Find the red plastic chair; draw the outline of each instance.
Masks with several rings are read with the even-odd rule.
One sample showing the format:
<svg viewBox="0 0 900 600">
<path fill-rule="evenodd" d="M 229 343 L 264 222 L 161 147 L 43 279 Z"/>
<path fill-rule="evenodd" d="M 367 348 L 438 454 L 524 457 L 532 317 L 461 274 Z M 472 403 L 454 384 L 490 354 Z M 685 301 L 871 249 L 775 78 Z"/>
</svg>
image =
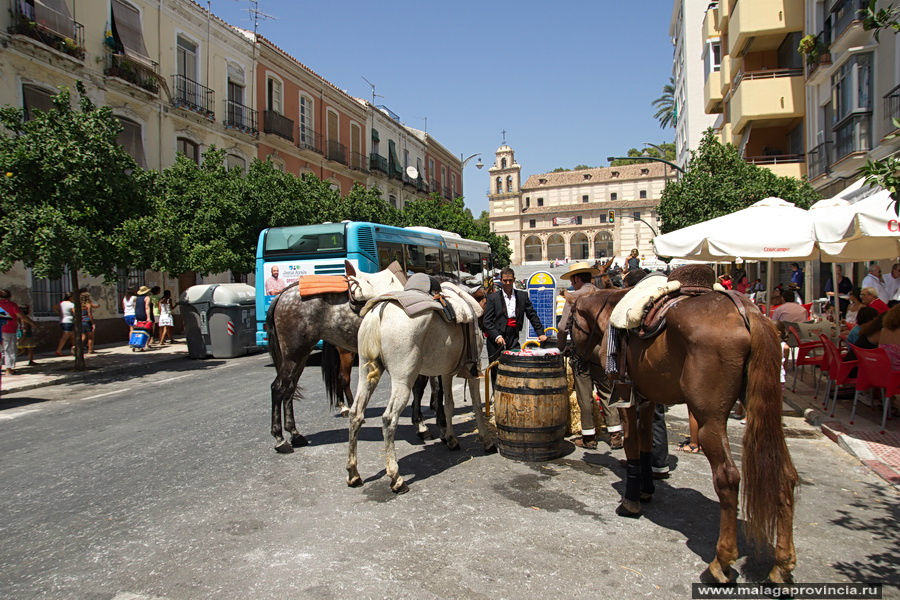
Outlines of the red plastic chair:
<svg viewBox="0 0 900 600">
<path fill-rule="evenodd" d="M 885 433 L 885 425 L 888 418 L 891 402 L 891 396 L 900 393 L 900 372 L 893 371 L 890 361 L 886 353 L 882 348 L 864 349 L 850 344 L 857 357 L 859 365 L 853 406 L 850 419 L 850 424 L 854 423 L 855 415 L 859 392 L 874 388 L 883 389 L 883 413 L 881 425 L 881 434 Z"/>
<path fill-rule="evenodd" d="M 799 368 L 807 365 L 817 368 L 822 368 L 825 358 L 824 350 L 821 341 L 801 342 L 796 328 L 792 326 L 788 326 L 788 335 L 792 338 L 797 350 L 797 354 L 794 363 L 794 378 L 792 387 L 792 391 L 796 391 L 796 384 Z M 816 386 L 814 398 L 817 398 L 820 377 L 816 377 Z M 813 353 L 820 350 L 823 352 L 817 354 Z"/>
<path fill-rule="evenodd" d="M 801 306 L 805 309 L 808 321 L 810 318 L 811 311 L 812 305 L 814 303 L 808 303 L 806 304 L 802 304 Z"/>
<path fill-rule="evenodd" d="M 839 389 L 843 385 L 855 384 L 857 378 L 849 376 L 853 370 L 858 364 L 858 360 L 844 361 L 837 347 L 827 336 L 820 334 L 820 340 L 825 351 L 827 366 L 828 386 L 824 395 L 824 408 L 827 412 L 831 405 L 830 416 L 833 417 L 835 412 Z M 832 383 L 834 385 L 832 397 L 828 398 Z"/>
</svg>

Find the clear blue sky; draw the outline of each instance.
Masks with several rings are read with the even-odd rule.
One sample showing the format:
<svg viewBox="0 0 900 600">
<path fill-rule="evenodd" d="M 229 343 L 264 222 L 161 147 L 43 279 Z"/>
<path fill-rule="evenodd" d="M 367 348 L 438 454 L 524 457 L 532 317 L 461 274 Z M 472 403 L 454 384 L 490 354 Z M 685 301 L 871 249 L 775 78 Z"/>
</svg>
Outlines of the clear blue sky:
<svg viewBox="0 0 900 600">
<path fill-rule="evenodd" d="M 379 102 L 398 114 L 406 125 L 422 129 L 427 116 L 427 130 L 455 155 L 481 153 L 486 167 L 479 171 L 471 160 L 464 173 L 464 201 L 476 217 L 487 208 L 488 174 L 504 128 L 524 177 L 578 164 L 606 166 L 606 156 L 619 155 L 644 143 L 673 142 L 674 129 L 662 130 L 652 116 L 651 102 L 660 95 L 671 74 L 673 48 L 668 34 L 672 0 L 573 0 L 508 2 L 407 0 L 316 2 L 301 0 L 261 0 L 258 9 L 278 19 L 260 19 L 259 32 L 338 87 L 355 96 L 371 99 L 371 90 L 362 77 L 376 84 Z M 252 30 L 247 0 L 212 0 L 211 11 L 233 25 Z"/>
</svg>

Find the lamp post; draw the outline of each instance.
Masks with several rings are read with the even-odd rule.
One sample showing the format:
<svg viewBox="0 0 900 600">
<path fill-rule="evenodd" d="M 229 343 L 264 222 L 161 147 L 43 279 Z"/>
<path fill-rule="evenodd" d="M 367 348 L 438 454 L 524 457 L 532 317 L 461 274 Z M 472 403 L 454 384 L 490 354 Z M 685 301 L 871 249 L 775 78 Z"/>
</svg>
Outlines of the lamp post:
<svg viewBox="0 0 900 600">
<path fill-rule="evenodd" d="M 479 157 L 479 159 L 475 166 L 480 170 L 484 165 L 480 158 L 480 153 L 473 154 L 466 158 L 463 158 L 463 154 L 461 152 L 460 156 L 461 166 L 461 170 L 464 169 L 467 164 L 475 157 Z"/>
<path fill-rule="evenodd" d="M 648 156 L 632 157 L 611 157 L 607 157 L 607 161 L 611 162 L 615 160 L 644 160 L 664 163 L 670 166 L 678 171 L 683 175 L 685 174 L 685 170 L 681 167 L 674 163 L 670 161 L 660 158 Z"/>
</svg>

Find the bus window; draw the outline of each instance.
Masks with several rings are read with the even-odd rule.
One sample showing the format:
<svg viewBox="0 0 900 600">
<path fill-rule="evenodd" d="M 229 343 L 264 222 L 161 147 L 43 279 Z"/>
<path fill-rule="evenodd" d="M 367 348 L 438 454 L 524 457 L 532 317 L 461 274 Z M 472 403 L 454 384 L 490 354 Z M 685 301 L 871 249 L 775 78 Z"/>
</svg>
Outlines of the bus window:
<svg viewBox="0 0 900 600">
<path fill-rule="evenodd" d="M 464 250 L 460 252 L 461 269 L 464 274 L 473 275 L 479 275 L 482 271 L 481 256 L 477 252 Z"/>
<path fill-rule="evenodd" d="M 417 245 L 406 245 L 406 263 L 405 265 L 408 272 L 418 273 L 419 272 L 426 272 L 425 250 L 423 246 Z"/>
<path fill-rule="evenodd" d="M 379 242 L 378 245 L 379 269 L 386 269 L 391 262 L 396 261 L 403 267 L 404 262 L 402 245 L 398 243 L 383 242 Z"/>
<path fill-rule="evenodd" d="M 425 261 L 425 271 L 429 274 L 434 275 L 439 273 L 441 269 L 440 250 L 434 247 L 424 247 Z"/>
<path fill-rule="evenodd" d="M 459 271 L 459 252 L 456 250 L 447 249 L 442 251 L 442 273 L 446 275 L 451 275 L 458 278 L 460 274 Z"/>
</svg>

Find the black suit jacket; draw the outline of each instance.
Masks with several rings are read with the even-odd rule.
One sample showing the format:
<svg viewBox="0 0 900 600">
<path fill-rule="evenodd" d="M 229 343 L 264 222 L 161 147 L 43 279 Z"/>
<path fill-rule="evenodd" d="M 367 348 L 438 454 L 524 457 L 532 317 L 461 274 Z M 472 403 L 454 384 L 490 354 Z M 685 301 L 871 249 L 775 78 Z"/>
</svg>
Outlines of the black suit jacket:
<svg viewBox="0 0 900 600">
<path fill-rule="evenodd" d="M 483 321 L 488 340 L 492 341 L 504 333 L 507 319 L 506 308 L 502 290 L 498 290 L 488 296 L 485 308 Z M 516 301 L 515 317 L 517 321 L 517 334 L 524 325 L 524 318 L 526 315 L 538 334 L 543 334 L 543 327 L 526 291 L 513 289 Z"/>
</svg>

